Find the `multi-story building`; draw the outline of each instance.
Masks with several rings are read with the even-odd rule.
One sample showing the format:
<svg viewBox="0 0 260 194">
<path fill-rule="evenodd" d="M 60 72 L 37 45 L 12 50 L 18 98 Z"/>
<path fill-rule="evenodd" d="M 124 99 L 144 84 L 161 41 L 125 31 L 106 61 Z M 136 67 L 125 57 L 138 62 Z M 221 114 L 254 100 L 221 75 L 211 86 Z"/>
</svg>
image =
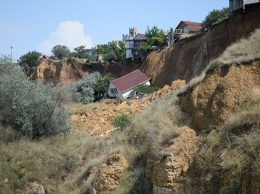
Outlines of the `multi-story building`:
<svg viewBox="0 0 260 194">
<path fill-rule="evenodd" d="M 135 28 L 129 28 L 129 35 L 124 35 L 123 33 L 123 40 L 126 44 L 126 58 L 141 58 L 147 55 L 147 53 L 142 51 L 139 49 L 142 45 L 143 43 L 147 41 L 147 37 L 143 34 L 137 33 L 137 29 Z"/>
</svg>

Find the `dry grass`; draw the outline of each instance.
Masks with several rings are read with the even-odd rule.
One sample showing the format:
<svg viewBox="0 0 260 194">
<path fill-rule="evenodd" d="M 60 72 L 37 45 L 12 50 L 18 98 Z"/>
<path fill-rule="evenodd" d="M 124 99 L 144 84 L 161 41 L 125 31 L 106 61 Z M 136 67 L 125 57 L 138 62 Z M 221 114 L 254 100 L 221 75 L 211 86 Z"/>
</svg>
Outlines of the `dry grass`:
<svg viewBox="0 0 260 194">
<path fill-rule="evenodd" d="M 220 168 L 223 174 L 221 176 L 226 178 L 230 182 L 224 183 L 217 189 L 222 192 L 230 192 L 232 193 L 240 191 L 243 184 L 243 188 L 250 188 L 252 180 L 243 178 L 247 176 L 250 177 L 252 173 L 260 174 L 260 140 L 260 90 L 258 86 L 249 93 L 247 98 L 233 114 L 225 124 L 209 134 L 205 136 L 205 137 L 201 143 L 201 148 L 196 158 L 197 167 L 199 167 L 201 172 L 206 171 L 217 176 Z M 216 188 L 215 183 L 209 180 L 207 187 Z M 207 174 L 202 174 L 200 179 L 207 179 Z"/>
<path fill-rule="evenodd" d="M 43 138 L 37 141 L 21 138 L 19 139 L 16 137 L 13 142 L 12 137 L 14 137 L 12 130 L 1 127 L 1 131 L 3 131 L 2 136 L 6 136 L 5 140 L 1 139 L 0 144 L 0 156 L 1 154 L 0 163 L 2 164 L 0 167 L 0 190 L 4 190 L 7 193 L 16 193 L 20 189 L 24 187 L 27 183 L 35 181 L 41 183 L 50 193 L 66 193 L 71 192 L 75 189 L 82 188 L 76 184 L 81 180 L 89 167 L 94 165 L 99 166 L 112 151 L 109 146 L 106 145 L 104 139 L 89 136 L 85 133 L 75 131 L 68 136 L 59 136 L 48 138 Z M 6 179 L 8 180 L 8 184 L 2 184 L 2 180 Z M 11 135 L 8 139 L 7 137 Z"/>
<path fill-rule="evenodd" d="M 217 58 L 211 61 L 210 62 L 207 68 L 207 70 L 209 70 L 222 65 L 225 64 L 240 63 L 240 62 L 252 60 L 256 58 L 260 58 L 260 29 L 256 29 L 248 38 L 243 38 L 236 42 L 232 44 Z"/>
<path fill-rule="evenodd" d="M 227 48 L 219 58 L 219 62 L 220 61 L 225 64 L 236 63 L 240 62 L 245 61 L 251 60 L 256 58 L 260 58 L 260 29 L 257 29 L 250 35 L 248 39 L 246 39 L 244 38 L 233 44 Z"/>
<path fill-rule="evenodd" d="M 65 107 L 69 114 L 71 115 L 76 114 L 80 114 L 85 113 L 91 111 L 96 108 L 97 108 L 97 104 L 95 103 L 84 104 L 80 103 L 71 102 L 67 104 L 66 103 Z"/>
</svg>

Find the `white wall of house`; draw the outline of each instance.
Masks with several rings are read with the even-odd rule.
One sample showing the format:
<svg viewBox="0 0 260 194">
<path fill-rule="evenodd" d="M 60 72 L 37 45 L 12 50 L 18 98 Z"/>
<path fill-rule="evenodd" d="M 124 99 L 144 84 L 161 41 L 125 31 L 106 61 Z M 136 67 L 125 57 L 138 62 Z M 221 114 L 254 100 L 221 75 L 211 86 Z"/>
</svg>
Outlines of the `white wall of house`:
<svg viewBox="0 0 260 194">
<path fill-rule="evenodd" d="M 130 90 L 125 91 L 122 93 L 118 90 L 117 89 L 112 83 L 110 83 L 108 91 L 108 95 L 111 97 L 120 98 L 128 98 L 133 90 L 135 88 L 128 89 Z M 150 85 L 150 81 L 146 81 L 146 82 L 139 84 L 139 85 L 143 84 L 146 85 Z"/>
<path fill-rule="evenodd" d="M 118 90 L 117 89 L 111 82 L 109 85 L 108 94 L 110 97 L 121 98 L 122 98 L 122 93 Z"/>
<path fill-rule="evenodd" d="M 133 40 L 130 40 L 126 41 L 126 58 L 132 58 L 133 57 L 132 50 L 133 46 L 134 48 L 134 41 Z"/>
<path fill-rule="evenodd" d="M 129 49 L 127 50 L 126 51 L 126 58 L 132 58 L 133 57 L 132 50 L 133 49 Z"/>
</svg>

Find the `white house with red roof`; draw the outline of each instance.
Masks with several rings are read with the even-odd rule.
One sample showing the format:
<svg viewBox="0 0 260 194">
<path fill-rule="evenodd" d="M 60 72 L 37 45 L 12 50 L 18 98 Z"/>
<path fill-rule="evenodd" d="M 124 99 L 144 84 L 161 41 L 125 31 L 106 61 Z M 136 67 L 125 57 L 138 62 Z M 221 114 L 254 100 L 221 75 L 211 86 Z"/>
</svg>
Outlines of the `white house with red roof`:
<svg viewBox="0 0 260 194">
<path fill-rule="evenodd" d="M 190 34 L 195 33 L 201 30 L 202 28 L 202 24 L 197 22 L 183 21 L 181 21 L 177 26 L 175 30 L 175 34 L 181 34 L 185 33 Z"/>
<path fill-rule="evenodd" d="M 143 84 L 144 85 L 150 85 L 150 81 L 149 80 L 151 79 L 138 69 L 134 71 L 121 77 L 110 82 L 110 84 L 108 90 L 108 94 L 110 97 L 123 98 L 128 98 L 135 87 Z"/>
</svg>

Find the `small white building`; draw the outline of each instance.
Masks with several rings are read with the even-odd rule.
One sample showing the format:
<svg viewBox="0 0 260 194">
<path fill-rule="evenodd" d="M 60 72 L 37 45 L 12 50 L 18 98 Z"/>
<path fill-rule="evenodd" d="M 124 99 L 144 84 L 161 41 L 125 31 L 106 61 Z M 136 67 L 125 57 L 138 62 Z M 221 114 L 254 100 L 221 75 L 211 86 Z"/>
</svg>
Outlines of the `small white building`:
<svg viewBox="0 0 260 194">
<path fill-rule="evenodd" d="M 150 84 L 149 80 L 151 79 L 138 69 L 134 71 L 121 77 L 110 82 L 110 84 L 108 90 L 108 94 L 110 97 L 123 98 L 128 98 L 136 86 L 141 85 L 150 85 Z"/>
</svg>

